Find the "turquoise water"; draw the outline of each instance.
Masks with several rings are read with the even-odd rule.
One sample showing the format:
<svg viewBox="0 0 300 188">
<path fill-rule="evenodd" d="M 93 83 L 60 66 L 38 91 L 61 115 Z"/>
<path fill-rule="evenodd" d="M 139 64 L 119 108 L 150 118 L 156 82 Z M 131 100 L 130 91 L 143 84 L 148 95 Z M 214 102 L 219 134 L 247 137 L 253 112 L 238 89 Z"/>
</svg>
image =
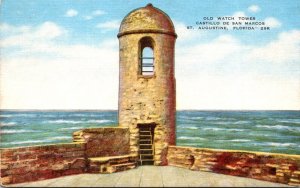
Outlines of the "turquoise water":
<svg viewBox="0 0 300 188">
<path fill-rule="evenodd" d="M 199 147 L 226 149 L 234 149 L 282 153 L 295 154 L 300 154 L 300 111 L 177 111 L 177 145 Z M 117 125 L 117 111 L 1 111 L 0 116 L 1 130 L 0 128 L 1 144 L 1 148 L 48 144 L 55 143 L 63 143 L 72 141 L 72 133 L 77 130 L 90 127 L 112 127 Z"/>
</svg>

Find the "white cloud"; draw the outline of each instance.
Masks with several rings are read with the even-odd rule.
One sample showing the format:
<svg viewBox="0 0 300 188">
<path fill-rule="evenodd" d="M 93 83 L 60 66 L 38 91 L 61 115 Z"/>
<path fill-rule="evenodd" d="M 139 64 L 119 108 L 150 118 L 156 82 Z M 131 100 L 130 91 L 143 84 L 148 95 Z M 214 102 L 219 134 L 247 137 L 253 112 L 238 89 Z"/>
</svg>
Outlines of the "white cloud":
<svg viewBox="0 0 300 188">
<path fill-rule="evenodd" d="M 94 18 L 91 16 L 84 16 L 85 21 L 86 20 L 90 20 Z"/>
<path fill-rule="evenodd" d="M 39 38 L 48 38 L 50 39 L 55 38 L 62 35 L 64 31 L 63 30 L 63 29 L 56 24 L 52 22 L 46 22 L 37 28 L 37 30 L 34 35 Z"/>
<path fill-rule="evenodd" d="M 299 62 L 300 56 L 300 30 L 292 30 L 290 31 L 280 33 L 277 38 L 266 44 L 258 46 L 252 45 L 247 45 L 242 43 L 235 37 L 231 35 L 221 35 L 214 39 L 208 42 L 202 42 L 188 46 L 177 46 L 176 61 L 179 62 L 186 62 L 183 64 L 178 64 L 176 70 L 180 73 L 189 72 L 188 70 L 191 66 L 194 71 L 201 70 L 207 67 L 213 68 L 217 68 L 222 71 L 220 68 L 228 67 L 228 65 L 237 66 L 243 68 L 259 64 L 261 65 L 274 66 L 279 66 L 288 65 L 292 66 Z"/>
<path fill-rule="evenodd" d="M 20 32 L 12 33 L 7 37 L 2 39 L 0 43 L 2 48 L 3 47 L 22 47 L 30 51 L 30 47 L 33 47 L 37 45 L 37 46 L 61 36 L 67 32 L 61 27 L 56 24 L 57 23 L 47 21 L 35 28 L 26 26 L 21 26 L 19 27 L 8 25 L 5 26 L 6 30 L 7 30 L 6 33 L 9 33 L 11 29 L 12 29 Z"/>
<path fill-rule="evenodd" d="M 106 12 L 101 10 L 96 10 L 94 11 L 89 15 L 84 16 L 83 18 L 86 20 L 90 20 L 98 16 L 100 16 L 106 14 Z"/>
<path fill-rule="evenodd" d="M 268 17 L 261 21 L 265 22 L 265 26 L 267 26 L 273 28 L 277 28 L 281 27 L 282 24 L 281 23 L 279 20 L 273 17 Z M 235 21 L 238 21 L 243 23 L 247 21 L 248 22 L 247 20 L 239 20 L 238 17 L 248 17 L 245 12 L 241 11 L 237 11 L 239 12 L 236 12 L 231 16 L 235 18 Z M 256 5 L 251 5 L 248 9 L 249 12 L 258 12 L 260 11 L 260 7 Z M 257 20 L 255 21 L 260 21 L 258 20 Z M 232 28 L 231 26 L 230 28 Z"/>
<path fill-rule="evenodd" d="M 92 12 L 92 15 L 95 16 L 99 16 L 105 14 L 106 14 L 106 12 L 101 10 L 96 10 Z"/>
<path fill-rule="evenodd" d="M 300 99 L 299 95 L 300 87 L 300 80 L 264 76 L 260 75 L 235 74 L 229 75 L 220 75 L 216 72 L 215 74 L 210 74 L 200 73 L 192 79 L 186 79 L 183 77 L 176 76 L 177 86 L 177 108 L 182 109 L 224 109 L 247 110 L 252 109 L 261 110 L 292 109 L 299 110 Z"/>
<path fill-rule="evenodd" d="M 186 67 L 191 67 L 185 65 L 190 64 L 194 64 L 190 66 L 193 67 L 194 71 L 197 71 L 198 68 L 201 69 L 205 66 L 209 66 L 214 63 L 218 63 L 218 61 L 220 61 L 231 55 L 239 53 L 242 49 L 242 47 L 237 39 L 230 35 L 221 35 L 215 39 L 210 42 L 193 45 L 182 48 L 182 47 L 178 46 L 177 53 L 177 61 L 180 62 L 185 62 L 185 64 L 179 65 L 177 66 L 179 66 L 177 70 L 181 72 L 188 72 L 192 70 L 186 70 Z"/>
<path fill-rule="evenodd" d="M 118 54 L 110 50 L 103 50 L 99 48 L 79 47 L 68 46 L 63 53 L 69 55 L 69 57 L 56 59 L 38 58 L 15 58 L 4 62 L 1 66 L 1 78 L 0 82 L 1 96 L 1 108 L 29 109 L 108 109 L 117 108 L 118 72 Z M 77 55 L 71 55 L 72 52 Z"/>
<path fill-rule="evenodd" d="M 235 12 L 232 16 L 236 18 L 241 17 L 246 17 L 246 16 L 245 12 L 241 11 L 237 11 L 239 12 Z M 234 19 L 237 20 L 239 19 Z"/>
<path fill-rule="evenodd" d="M 73 17 L 78 15 L 78 11 L 74 9 L 71 9 L 67 10 L 67 12 L 65 14 L 66 17 Z"/>
<path fill-rule="evenodd" d="M 248 7 L 248 11 L 254 13 L 259 12 L 261 10 L 259 6 L 257 5 L 252 5 Z"/>
<path fill-rule="evenodd" d="M 190 41 L 193 41 L 198 40 L 204 37 L 207 32 L 204 30 L 199 31 L 198 29 L 187 29 L 187 25 L 181 22 L 174 20 L 176 21 L 173 21 L 175 29 L 176 32 L 179 37 L 178 37 L 176 42 L 182 45 L 182 44 L 186 44 Z"/>
<path fill-rule="evenodd" d="M 178 35 L 189 40 L 197 40 L 197 44 L 183 45 L 184 41 L 177 43 L 176 52 L 177 108 L 184 109 L 300 109 L 299 53 L 300 49 L 300 30 L 293 30 L 280 33 L 276 39 L 266 44 L 259 46 L 250 46 L 239 41 L 234 35 L 221 35 L 209 41 L 202 42 L 203 33 L 191 33 L 191 39 L 183 23 L 175 23 Z M 118 42 L 116 38 L 107 40 L 96 46 L 90 46 L 82 44 L 70 45 L 55 42 L 64 36 L 65 29 L 52 22 L 46 22 L 36 27 L 20 26 L 5 25 L 0 27 L 7 32 L 13 28 L 19 31 L 2 39 L 3 48 L 14 46 L 25 52 L 21 55 L 9 57 L 2 55 L 0 72 L 1 108 L 30 108 L 41 109 L 45 108 L 56 109 L 116 109 L 118 100 Z M 289 75 L 291 69 L 295 69 L 294 75 Z M 31 55 L 35 52 L 41 56 Z M 55 56 L 48 56 L 49 52 Z M 271 72 L 278 69 L 279 71 Z"/>
<path fill-rule="evenodd" d="M 234 17 L 234 21 L 236 22 L 240 22 L 244 25 L 246 21 L 247 20 L 240 20 L 239 17 L 247 17 L 246 13 L 242 11 L 238 11 L 234 13 L 232 13 L 234 14 L 228 17 Z M 229 24 L 231 25 L 227 26 L 231 31 L 235 25 Z"/>
<path fill-rule="evenodd" d="M 6 23 L 0 23 L 0 32 L 5 32 L 11 35 L 11 34 L 23 32 L 29 31 L 30 27 L 25 25 L 19 26 L 13 26 Z"/>
<path fill-rule="evenodd" d="M 55 39 L 59 39 L 63 36 L 62 32 L 64 29 L 51 22 L 47 22 L 37 27 L 31 27 L 29 31 L 17 34 L 4 40 L 7 48 L 12 45 L 23 52 L 17 56 L 9 57 L 5 55 L 2 56 L 0 73 L 1 77 L 0 82 L 1 97 L 0 108 L 31 109 L 107 109 L 117 108 L 118 72 L 118 60 L 117 39 L 107 40 L 96 46 L 91 46 L 80 44 L 73 45 L 63 44 L 58 44 Z M 51 36 L 49 37 L 48 31 L 51 31 Z M 35 51 L 38 56 L 33 54 Z"/>
<path fill-rule="evenodd" d="M 97 24 L 96 26 L 97 28 L 109 30 L 114 29 L 118 29 L 120 25 L 120 21 L 118 20 L 112 20 L 110 21 L 109 21 Z"/>
<path fill-rule="evenodd" d="M 265 22 L 265 25 L 263 26 L 270 27 L 271 29 L 275 28 L 277 28 L 281 27 L 282 24 L 281 23 L 279 20 L 273 17 L 268 17 L 263 20 L 257 20 L 255 21 L 260 21 Z M 249 21 L 245 19 L 246 20 L 239 20 L 239 17 L 250 17 L 248 16 L 247 16 L 245 12 L 241 11 L 237 11 L 239 12 L 236 12 L 231 16 L 235 18 L 235 22 L 236 21 L 243 23 L 243 26 L 245 22 L 249 22 Z M 230 25 L 229 28 L 232 29 L 233 27 L 233 25 Z"/>
<path fill-rule="evenodd" d="M 241 43 L 236 37 L 229 35 L 222 35 L 209 42 L 205 42 L 186 47 L 177 46 L 176 53 L 176 69 L 177 91 L 177 107 L 180 109 L 278 109 L 300 109 L 300 81 L 299 77 L 300 73 L 299 61 L 300 57 L 300 30 L 292 30 L 294 31 L 283 32 L 278 35 L 278 38 L 264 45 L 258 46 L 251 46 Z"/>
<path fill-rule="evenodd" d="M 285 64 L 293 62 L 298 62 L 300 59 L 300 31 L 298 30 L 292 30 L 292 31 L 280 33 L 277 39 L 264 46 L 256 48 L 255 48 L 249 52 L 248 57 L 252 60 L 253 60 L 261 62 L 270 63 Z"/>
<path fill-rule="evenodd" d="M 264 21 L 267 27 L 268 26 L 272 28 L 277 28 L 282 26 L 280 25 L 282 25 L 280 21 L 273 17 L 269 17 L 264 20 Z"/>
</svg>

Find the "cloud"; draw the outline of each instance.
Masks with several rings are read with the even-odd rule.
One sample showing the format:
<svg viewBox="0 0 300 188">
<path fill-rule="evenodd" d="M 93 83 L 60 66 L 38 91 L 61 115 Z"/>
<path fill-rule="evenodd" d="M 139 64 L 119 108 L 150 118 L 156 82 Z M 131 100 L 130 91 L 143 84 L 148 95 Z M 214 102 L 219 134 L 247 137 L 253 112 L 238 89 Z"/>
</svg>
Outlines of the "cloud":
<svg viewBox="0 0 300 188">
<path fill-rule="evenodd" d="M 120 25 L 120 21 L 118 20 L 112 20 L 110 21 L 109 21 L 97 24 L 96 27 L 96 28 L 103 29 L 107 30 L 118 29 Z"/>
<path fill-rule="evenodd" d="M 300 110 L 300 82 L 299 78 L 300 72 L 299 65 L 300 53 L 300 30 L 292 30 L 290 31 L 282 32 L 273 40 L 266 44 L 260 45 L 248 45 L 240 41 L 237 37 L 230 35 L 221 35 L 208 42 L 198 40 L 198 44 L 187 46 L 177 46 L 176 51 L 177 105 L 179 109 L 296 109 Z"/>
<path fill-rule="evenodd" d="M 10 59 L 1 64 L 1 78 L 0 82 L 1 96 L 1 108 L 29 109 L 108 109 L 117 108 L 118 70 L 118 54 L 114 51 L 110 49 L 105 49 L 98 47 L 93 48 L 86 46 L 65 46 L 67 47 L 58 48 L 57 51 L 61 50 L 65 57 L 54 59 L 31 57 L 23 57 Z"/>
<path fill-rule="evenodd" d="M 294 30 L 282 32 L 273 40 L 268 43 L 259 45 L 249 45 L 242 42 L 235 36 L 228 34 L 223 34 L 208 40 L 202 37 L 207 33 L 197 33 L 186 31 L 184 23 L 174 22 L 178 36 L 187 39 L 188 45 L 184 45 L 184 40 L 176 44 L 176 65 L 177 105 L 178 109 L 296 109 L 300 109 L 300 99 L 299 95 L 300 89 L 299 71 L 300 31 Z M 17 32 L 6 35 L 2 38 L 2 49 L 6 50 L 17 46 L 16 55 L 10 56 L 2 55 L 0 72 L 1 108 L 67 109 L 106 109 L 117 108 L 118 94 L 118 42 L 116 38 L 106 40 L 97 45 L 73 44 L 64 44 L 60 42 L 67 32 L 64 28 L 53 22 L 46 22 L 38 26 L 15 26 L 7 24 L 0 24 L 0 30 L 5 33 L 13 29 Z M 188 42 L 194 40 L 198 43 Z M 103 24 L 100 28 L 105 28 Z"/>
<path fill-rule="evenodd" d="M 64 29 L 53 22 L 47 21 L 36 27 L 22 26 L 18 27 L 6 24 L 4 27 L 6 33 L 10 33 L 10 30 L 15 30 L 15 33 L 8 34 L 8 36 L 2 39 L 0 43 L 2 48 L 3 47 L 21 47 L 30 50 L 31 47 L 37 46 L 46 42 L 57 38 L 65 34 L 66 32 Z"/>
<path fill-rule="evenodd" d="M 280 33 L 277 39 L 271 42 L 264 46 L 260 47 L 254 48 L 250 51 L 248 56 L 251 60 L 256 61 L 267 63 L 286 64 L 290 64 L 294 62 L 298 62 L 299 64 L 300 55 L 299 50 L 300 52 L 300 30 L 291 30 L 293 31 L 284 32 Z"/>
<path fill-rule="evenodd" d="M 273 17 L 268 17 L 263 20 L 265 22 L 265 26 L 267 26 L 273 28 L 277 28 L 281 27 L 282 24 L 281 23 L 279 20 Z M 257 5 L 252 5 L 248 7 L 248 11 L 254 13 L 259 12 L 261 10 L 259 6 Z M 234 12 L 233 17 L 237 18 L 240 17 L 246 17 L 248 16 L 244 13 L 246 12 L 239 11 L 235 13 Z M 242 21 L 240 22 L 246 22 L 244 21 L 246 20 Z M 234 19 L 237 20 L 239 19 Z"/>
<path fill-rule="evenodd" d="M 299 110 L 300 98 L 299 99 L 300 81 L 296 79 L 281 78 L 274 76 L 268 76 L 252 74 L 242 74 L 220 75 L 216 72 L 216 74 L 210 74 L 200 73 L 192 79 L 185 79 L 185 77 L 180 77 L 176 74 L 177 98 L 177 108 L 182 109 L 221 109 L 244 110 L 254 109 L 259 110 L 286 110 L 290 109 Z"/>
<path fill-rule="evenodd" d="M 241 17 L 246 17 L 246 16 L 245 12 L 241 11 L 237 11 L 239 12 L 236 12 L 231 16 L 236 18 Z M 237 20 L 239 19 L 234 19 Z"/>
<path fill-rule="evenodd" d="M 240 20 L 239 17 L 247 17 L 246 13 L 242 11 L 239 11 L 235 12 L 230 16 L 227 17 L 234 17 L 234 21 L 236 22 L 240 22 L 244 25 L 246 24 L 244 23 L 248 21 L 246 20 Z M 237 25 L 229 24 L 231 25 L 227 26 L 229 30 L 233 30 L 233 26 L 234 27 Z"/>
<path fill-rule="evenodd" d="M 273 17 L 269 17 L 264 20 L 264 21 L 267 27 L 268 26 L 272 28 L 277 28 L 282 26 L 280 25 L 282 25 L 280 21 Z"/>
<path fill-rule="evenodd" d="M 4 33 L 10 34 L 24 32 L 28 31 L 30 28 L 30 27 L 25 25 L 21 26 L 13 26 L 6 23 L 0 23 L 0 32 L 2 33 L 6 32 Z"/>
<path fill-rule="evenodd" d="M 94 18 L 91 16 L 86 16 L 82 17 L 86 20 L 90 20 Z"/>
<path fill-rule="evenodd" d="M 187 48 L 179 48 L 178 51 L 178 58 L 180 62 L 184 61 L 188 63 L 197 63 L 200 61 L 206 65 L 213 63 L 215 63 L 223 59 L 224 59 L 232 54 L 236 54 L 237 53 L 241 50 L 241 46 L 238 40 L 233 37 L 234 36 L 228 35 L 221 35 L 215 39 L 210 42 L 206 43 L 202 43 L 186 47 Z M 189 61 L 183 60 L 188 57 Z M 184 70 L 183 66 L 182 69 L 177 69 L 180 70 Z"/>
<path fill-rule="evenodd" d="M 221 35 L 214 39 L 209 42 L 200 42 L 196 44 L 188 45 L 190 46 L 177 45 L 176 54 L 176 75 L 194 80 L 196 75 L 198 75 L 203 72 L 216 72 L 216 74 L 224 74 L 224 68 L 228 67 L 232 62 L 229 62 L 229 59 L 237 54 L 241 54 L 244 53 L 243 48 L 245 48 L 236 38 L 231 35 Z"/>
<path fill-rule="evenodd" d="M 78 11 L 74 9 L 71 9 L 67 10 L 67 12 L 65 14 L 66 17 L 73 17 L 78 15 Z"/>
<path fill-rule="evenodd" d="M 282 24 L 281 23 L 279 20 L 273 17 L 268 17 L 263 20 L 262 21 L 266 24 L 263 26 L 270 27 L 271 29 L 275 28 L 277 28 L 281 27 Z M 239 20 L 239 17 L 249 17 L 246 13 L 242 11 L 237 11 L 239 12 L 236 12 L 231 16 L 235 18 L 235 21 L 238 21 L 243 23 L 243 26 L 245 22 L 250 22 L 247 20 Z M 229 26 L 230 29 L 234 28 L 233 27 L 233 25 Z M 255 21 L 259 21 L 261 20 L 257 20 Z"/>
<path fill-rule="evenodd" d="M 86 20 L 90 20 L 98 16 L 100 16 L 106 14 L 106 12 L 101 10 L 96 10 L 94 11 L 89 15 L 84 16 L 83 18 Z"/>
<path fill-rule="evenodd" d="M 99 16 L 105 14 L 106 14 L 106 12 L 101 10 L 96 10 L 92 12 L 92 15 L 95 16 Z"/>
<path fill-rule="evenodd" d="M 177 34 L 179 37 L 177 39 L 177 43 L 181 44 L 182 45 L 188 44 L 189 42 L 201 39 L 202 38 L 206 35 L 207 31 L 203 30 L 200 31 L 196 29 L 187 29 L 187 25 L 185 23 L 174 20 L 173 22 L 174 24 L 175 30 Z"/>
<path fill-rule="evenodd" d="M 38 27 L 34 35 L 39 38 L 48 38 L 50 39 L 55 38 L 62 35 L 64 31 L 63 30 L 61 27 L 54 23 L 49 21 L 42 24 L 42 25 Z"/>
<path fill-rule="evenodd" d="M 257 5 L 252 5 L 248 7 L 248 11 L 254 13 L 256 13 L 260 11 L 261 10 L 259 6 Z"/>
<path fill-rule="evenodd" d="M 29 109 L 106 109 L 117 109 L 118 71 L 118 41 L 116 38 L 103 41 L 97 45 L 92 46 L 81 44 L 63 44 L 57 40 L 63 38 L 65 29 L 52 22 L 46 22 L 38 26 L 32 27 L 27 31 L 23 31 L 19 27 L 20 32 L 4 38 L 5 47 L 1 48 L 6 50 L 15 47 L 19 50 L 12 51 L 16 54 L 9 56 L 5 54 L 1 55 L 0 83 L 1 97 L 0 108 Z M 5 28 L 18 28 L 18 26 L 6 25 Z"/>
<path fill-rule="evenodd" d="M 251 67 L 255 71 L 261 68 L 270 69 L 274 68 L 274 66 L 283 66 L 286 68 L 296 65 L 300 58 L 300 30 L 290 30 L 292 31 L 281 32 L 277 37 L 277 38 L 263 45 L 248 45 L 243 43 L 236 37 L 232 35 L 221 35 L 209 41 L 196 43 L 189 46 L 178 46 L 176 56 L 176 62 L 186 62 L 183 64 L 178 64 L 178 73 L 183 73 L 191 71 L 206 71 L 208 66 L 213 71 L 217 71 L 222 72 L 226 69 L 234 67 L 240 69 L 237 71 L 242 71 L 249 72 Z M 262 67 L 252 67 L 257 65 Z M 188 70 L 191 66 L 193 70 Z"/>
</svg>

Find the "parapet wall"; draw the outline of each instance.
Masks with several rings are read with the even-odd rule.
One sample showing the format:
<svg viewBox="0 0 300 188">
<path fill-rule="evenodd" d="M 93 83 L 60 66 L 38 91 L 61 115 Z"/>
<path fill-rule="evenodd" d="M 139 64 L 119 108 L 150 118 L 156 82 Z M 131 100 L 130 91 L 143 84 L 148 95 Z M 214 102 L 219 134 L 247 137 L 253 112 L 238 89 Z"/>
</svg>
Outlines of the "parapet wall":
<svg viewBox="0 0 300 188">
<path fill-rule="evenodd" d="M 1 149 L 1 184 L 8 184 L 17 183 L 40 180 L 58 177 L 68 175 L 75 174 L 84 173 L 86 167 L 85 152 L 85 143 L 72 143 L 68 144 L 62 144 L 39 146 L 13 148 Z"/>
<path fill-rule="evenodd" d="M 239 176 L 274 182 L 300 186 L 300 156 L 296 155 L 276 154 L 260 152 L 225 150 L 220 150 L 201 148 L 169 146 L 167 155 L 168 165 L 173 166 L 181 167 L 193 170 L 215 172 L 230 175 Z"/>
<path fill-rule="evenodd" d="M 127 155 L 130 153 L 130 146 L 129 141 L 130 136 L 128 128 L 97 128 L 78 131 L 73 134 L 74 143 L 24 147 L 0 149 L 1 155 L 1 184 L 9 184 L 26 182 L 54 178 L 67 175 L 91 172 L 95 169 L 98 172 L 102 165 L 114 172 L 125 169 L 130 169 L 135 167 L 136 156 Z M 167 156 L 168 165 L 172 166 L 176 166 L 198 171 L 207 171 L 268 181 L 300 186 L 300 155 L 295 155 L 277 154 L 258 152 L 226 150 L 220 150 L 200 148 L 173 146 L 169 146 Z M 93 164 L 99 165 L 94 168 Z"/>
<path fill-rule="evenodd" d="M 85 142 L 86 144 L 86 157 L 103 157 L 110 156 L 127 155 L 130 153 L 129 144 L 129 140 L 130 136 L 128 128 L 114 127 L 104 127 L 100 128 L 90 128 L 81 130 L 73 133 L 73 141 L 76 142 Z"/>
<path fill-rule="evenodd" d="M 129 154 L 129 130 L 126 128 L 112 128 L 95 128 L 85 129 L 73 133 L 73 143 L 36 146 L 13 148 L 8 148 L 0 149 L 1 155 L 1 184 L 10 184 L 26 182 L 54 178 L 67 175 L 84 173 L 89 171 L 90 164 L 88 158 L 93 157 L 119 156 Z"/>
</svg>

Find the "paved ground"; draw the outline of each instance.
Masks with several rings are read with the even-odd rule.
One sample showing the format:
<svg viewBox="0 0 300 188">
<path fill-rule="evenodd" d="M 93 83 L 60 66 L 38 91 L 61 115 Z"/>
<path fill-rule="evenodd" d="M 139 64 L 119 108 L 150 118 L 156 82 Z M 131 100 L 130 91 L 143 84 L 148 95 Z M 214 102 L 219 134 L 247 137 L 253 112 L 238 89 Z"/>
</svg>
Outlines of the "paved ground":
<svg viewBox="0 0 300 188">
<path fill-rule="evenodd" d="M 252 179 L 225 175 L 206 172 L 192 171 L 186 169 L 168 166 L 160 167 L 162 166 L 141 166 L 136 169 L 112 174 L 84 174 L 68 176 L 52 179 L 27 183 L 10 185 L 10 187 L 16 186 L 17 187 L 88 187 L 142 187 L 146 186 L 155 187 L 197 187 L 201 186 L 210 187 L 216 187 L 220 186 L 224 187 L 228 186 L 233 187 L 237 186 L 242 187 L 280 187 L 288 185 L 274 183 Z"/>
</svg>

